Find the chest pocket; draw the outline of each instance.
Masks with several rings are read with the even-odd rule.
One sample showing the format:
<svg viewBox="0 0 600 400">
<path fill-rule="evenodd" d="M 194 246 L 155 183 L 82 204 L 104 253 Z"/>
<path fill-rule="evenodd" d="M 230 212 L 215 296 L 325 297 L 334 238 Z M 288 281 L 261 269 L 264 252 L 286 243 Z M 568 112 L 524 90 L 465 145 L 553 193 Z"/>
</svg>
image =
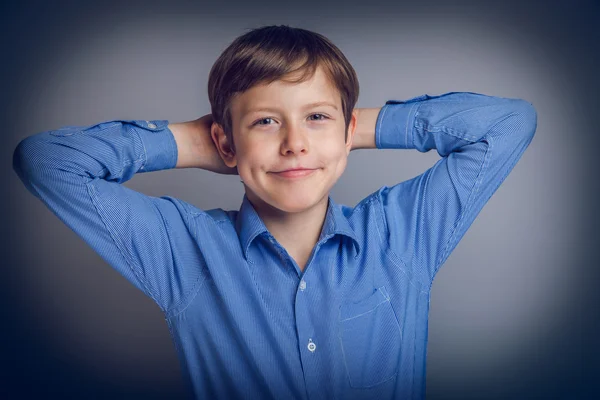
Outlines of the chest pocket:
<svg viewBox="0 0 600 400">
<path fill-rule="evenodd" d="M 397 375 L 401 341 L 401 330 L 390 302 L 389 296 L 383 286 L 376 289 L 372 295 L 365 299 L 354 303 L 344 303 L 340 306 L 339 327 L 340 341 L 346 369 L 351 387 L 358 388 L 366 388 L 374 386 L 389 380 Z"/>
</svg>

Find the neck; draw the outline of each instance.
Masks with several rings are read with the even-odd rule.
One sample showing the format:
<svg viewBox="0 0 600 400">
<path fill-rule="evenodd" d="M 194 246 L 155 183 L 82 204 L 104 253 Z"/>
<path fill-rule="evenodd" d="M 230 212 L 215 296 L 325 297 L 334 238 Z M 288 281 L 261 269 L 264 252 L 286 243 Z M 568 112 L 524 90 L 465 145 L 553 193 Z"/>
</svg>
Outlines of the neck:
<svg viewBox="0 0 600 400">
<path fill-rule="evenodd" d="M 315 205 L 300 212 L 292 213 L 286 212 L 271 206 L 255 196 L 248 195 L 248 198 L 265 225 L 269 231 L 282 246 L 291 254 L 310 253 L 318 240 L 324 223 L 328 205 L 328 196 L 326 196 Z"/>
</svg>

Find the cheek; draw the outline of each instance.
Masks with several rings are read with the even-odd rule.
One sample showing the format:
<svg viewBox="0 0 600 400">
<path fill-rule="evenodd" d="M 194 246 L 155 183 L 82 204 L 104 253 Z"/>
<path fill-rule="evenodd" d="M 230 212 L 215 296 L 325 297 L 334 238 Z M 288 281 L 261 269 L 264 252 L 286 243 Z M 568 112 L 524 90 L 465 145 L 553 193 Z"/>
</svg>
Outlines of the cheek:
<svg viewBox="0 0 600 400">
<path fill-rule="evenodd" d="M 247 181 L 255 180 L 259 174 L 263 173 L 268 170 L 268 158 L 266 157 L 267 151 L 262 150 L 244 151 L 238 159 L 238 173 L 242 180 Z"/>
<path fill-rule="evenodd" d="M 343 162 L 344 166 L 347 160 L 347 156 L 346 149 L 343 143 L 339 143 L 339 141 L 334 142 L 336 143 L 332 143 L 328 146 L 324 148 L 323 156 L 328 162 L 341 165 Z"/>
<path fill-rule="evenodd" d="M 335 147 L 331 148 L 327 151 L 322 152 L 322 160 L 327 167 L 328 173 L 330 179 L 337 180 L 342 174 L 346 167 L 347 163 L 347 155 L 343 146 L 336 145 Z"/>
<path fill-rule="evenodd" d="M 347 157 L 345 152 L 342 152 L 337 161 L 337 163 L 335 169 L 335 175 L 336 179 L 340 177 L 345 169 L 347 165 Z"/>
</svg>

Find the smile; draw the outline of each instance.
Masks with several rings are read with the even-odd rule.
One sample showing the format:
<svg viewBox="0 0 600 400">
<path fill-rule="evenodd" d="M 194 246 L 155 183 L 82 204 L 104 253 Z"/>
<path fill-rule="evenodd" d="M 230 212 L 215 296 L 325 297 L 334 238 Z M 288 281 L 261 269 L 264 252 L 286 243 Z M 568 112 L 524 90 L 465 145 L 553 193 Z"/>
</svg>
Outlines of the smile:
<svg viewBox="0 0 600 400">
<path fill-rule="evenodd" d="M 301 170 L 293 170 L 281 172 L 274 172 L 273 175 L 283 178 L 288 179 L 297 179 L 309 176 L 311 175 L 317 171 L 317 169 L 305 169 Z"/>
</svg>

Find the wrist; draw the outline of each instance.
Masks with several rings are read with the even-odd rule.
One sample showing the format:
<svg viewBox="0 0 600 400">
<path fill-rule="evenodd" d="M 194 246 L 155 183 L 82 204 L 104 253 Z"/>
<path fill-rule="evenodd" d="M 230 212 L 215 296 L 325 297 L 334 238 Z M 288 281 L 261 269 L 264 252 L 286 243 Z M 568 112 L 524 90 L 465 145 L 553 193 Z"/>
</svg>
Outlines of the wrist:
<svg viewBox="0 0 600 400">
<path fill-rule="evenodd" d="M 211 140 L 210 135 L 210 125 L 213 120 L 207 121 L 207 115 L 195 120 L 184 122 L 173 123 L 168 126 L 175 138 L 177 144 L 178 158 L 176 168 L 205 168 L 207 160 L 206 155 L 209 143 L 206 140 Z"/>
<path fill-rule="evenodd" d="M 353 141 L 352 149 L 372 149 L 376 148 L 375 139 L 375 129 L 378 116 L 381 108 L 360 108 L 358 115 L 357 124 Z"/>
</svg>

